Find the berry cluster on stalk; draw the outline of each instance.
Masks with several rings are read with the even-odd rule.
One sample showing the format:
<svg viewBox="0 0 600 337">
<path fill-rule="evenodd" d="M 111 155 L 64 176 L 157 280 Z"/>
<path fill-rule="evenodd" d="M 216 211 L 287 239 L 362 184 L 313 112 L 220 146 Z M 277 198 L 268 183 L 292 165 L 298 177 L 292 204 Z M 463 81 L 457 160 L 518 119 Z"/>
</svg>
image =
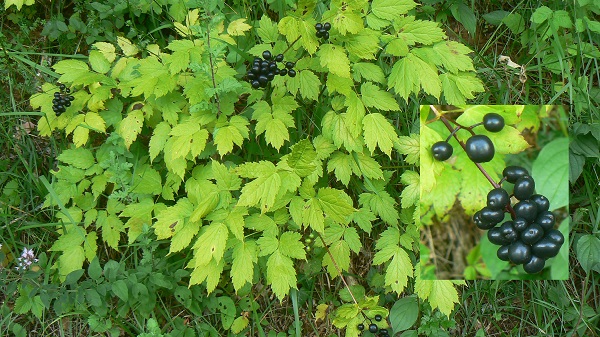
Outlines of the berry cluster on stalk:
<svg viewBox="0 0 600 337">
<path fill-rule="evenodd" d="M 67 107 L 71 106 L 71 102 L 75 99 L 70 93 L 70 89 L 65 86 L 62 82 L 59 86 L 60 91 L 54 92 L 54 98 L 52 101 L 53 104 L 52 108 L 54 112 L 58 115 L 65 112 Z"/>
<path fill-rule="evenodd" d="M 369 324 L 367 328 L 364 323 L 360 323 L 357 327 L 360 332 L 364 331 L 366 327 L 369 332 L 373 334 L 377 334 L 381 337 L 385 337 L 389 336 L 388 330 L 386 329 L 380 329 L 376 323 L 373 323 L 369 318 Z M 380 322 L 381 322 L 383 318 L 380 314 L 374 316 L 375 321 Z"/>
<path fill-rule="evenodd" d="M 555 224 L 555 215 L 549 211 L 550 204 L 548 199 L 543 195 L 535 194 L 535 182 L 526 169 L 518 166 L 508 166 L 503 171 L 503 180 L 513 184 L 513 196 L 519 201 L 511 207 L 508 192 L 500 187 L 494 189 L 489 192 L 487 198 L 487 206 L 474 214 L 473 220 L 477 227 L 484 230 L 488 230 L 487 236 L 491 243 L 501 246 L 496 253 L 499 259 L 512 262 L 516 265 L 522 264 L 525 271 L 531 274 L 538 273 L 544 268 L 546 260 L 557 255 L 564 241 L 564 237 L 561 232 L 554 228 Z M 509 210 L 510 206 L 514 213 L 512 220 L 503 222 L 505 212 Z"/>
<path fill-rule="evenodd" d="M 318 23 L 315 25 L 316 33 L 316 37 L 318 38 L 322 38 L 326 40 L 330 39 L 329 38 L 329 30 L 331 29 L 331 25 L 328 21 L 324 23 Z"/>
<path fill-rule="evenodd" d="M 283 76 L 287 75 L 291 77 L 296 77 L 296 72 L 293 68 L 296 64 L 293 62 L 285 62 L 282 68 L 278 67 L 277 63 L 283 63 L 284 59 L 283 54 L 279 54 L 273 57 L 270 51 L 267 50 L 262 53 L 262 58 L 256 57 L 247 72 L 246 77 L 254 89 L 265 88 L 269 82 L 273 80 L 278 75 Z"/>
</svg>

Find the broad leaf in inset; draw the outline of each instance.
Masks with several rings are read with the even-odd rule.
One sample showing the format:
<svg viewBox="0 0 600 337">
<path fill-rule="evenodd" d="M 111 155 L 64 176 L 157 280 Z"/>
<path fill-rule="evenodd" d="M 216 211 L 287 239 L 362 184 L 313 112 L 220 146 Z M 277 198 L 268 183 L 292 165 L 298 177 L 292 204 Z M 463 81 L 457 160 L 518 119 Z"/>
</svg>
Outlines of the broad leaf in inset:
<svg viewBox="0 0 600 337">
<path fill-rule="evenodd" d="M 558 138 L 545 145 L 534 162 L 531 174 L 535 181 L 536 192 L 547 197 L 550 202 L 550 210 L 558 209 L 569 204 L 569 189 L 568 185 L 569 171 L 569 138 Z"/>
</svg>

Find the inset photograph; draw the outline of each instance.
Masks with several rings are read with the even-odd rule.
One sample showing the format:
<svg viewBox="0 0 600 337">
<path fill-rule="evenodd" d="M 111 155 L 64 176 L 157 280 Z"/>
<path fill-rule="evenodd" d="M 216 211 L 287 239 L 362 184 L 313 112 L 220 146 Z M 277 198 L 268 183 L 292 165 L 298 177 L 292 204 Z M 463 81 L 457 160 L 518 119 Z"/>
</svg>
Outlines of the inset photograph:
<svg viewBox="0 0 600 337">
<path fill-rule="evenodd" d="M 508 280 L 534 279 L 553 280 L 567 280 L 569 273 L 568 257 L 569 153 L 569 139 L 567 129 L 567 115 L 563 106 L 543 105 L 506 105 L 438 106 L 421 106 L 420 149 L 420 164 L 421 278 L 426 279 L 469 280 L 481 279 Z"/>
</svg>

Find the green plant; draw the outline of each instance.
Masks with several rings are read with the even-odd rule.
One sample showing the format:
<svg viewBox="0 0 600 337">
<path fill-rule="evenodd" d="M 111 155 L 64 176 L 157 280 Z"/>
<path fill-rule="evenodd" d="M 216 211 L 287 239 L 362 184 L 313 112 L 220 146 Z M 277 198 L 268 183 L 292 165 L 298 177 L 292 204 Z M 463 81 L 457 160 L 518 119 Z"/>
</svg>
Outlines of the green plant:
<svg viewBox="0 0 600 337">
<path fill-rule="evenodd" d="M 377 243 L 374 264 L 385 266 L 385 289 L 401 294 L 415 274 L 413 246 L 418 238 L 417 224 L 408 217 L 404 226 L 389 191 L 394 172 L 383 167 L 400 158 L 393 150 L 413 152 L 413 147 L 406 147 L 389 120 L 400 108 L 398 102 L 424 91 L 436 100 L 459 104 L 483 89 L 475 75 L 465 46 L 447 40 L 435 23 L 416 19 L 408 13 L 416 4 L 390 4 L 384 1 L 342 4 L 335 1 L 319 16 L 332 23 L 328 42 L 320 44 L 313 34 L 300 34 L 314 29 L 314 6 L 301 4 L 276 24 L 265 15 L 255 25 L 260 42 L 246 52 L 238 48 L 252 27 L 242 19 L 230 20 L 226 30 L 216 3 L 189 12 L 184 22 L 173 23 L 181 38 L 170 42 L 164 50 L 152 44 L 142 50 L 125 38 L 118 38 L 118 47 L 104 42 L 95 44 L 87 62 L 66 59 L 53 66 L 76 99 L 59 117 L 52 113 L 51 102 L 56 85 L 44 83 L 42 93 L 33 96 L 30 103 L 45 112 L 38 129 L 45 136 L 57 129 L 72 138 L 73 145 L 61 152 L 45 206 L 59 208 L 62 225 L 60 236 L 52 248 L 59 256 L 54 265 L 62 280 L 97 256 L 98 240 L 117 251 L 123 234 L 131 245 L 140 236 L 142 225 L 150 225 L 159 240 L 166 240 L 170 254 L 185 253 L 190 285 L 200 284 L 209 294 L 231 282 L 238 293 L 263 273 L 275 296 L 281 299 L 297 286 L 295 261 L 314 260 L 326 268 L 331 277 L 343 276 L 350 266 L 351 252 L 358 253 L 362 246 L 359 235 L 387 225 Z M 274 77 L 269 88 L 255 90 L 241 80 L 251 56 L 263 56 L 265 49 L 282 55 L 297 67 L 297 77 Z M 388 314 L 376 305 L 378 297 L 354 297 L 352 303 L 338 307 L 334 324 L 353 336 L 361 312 Z M 457 293 L 451 283 L 417 288 L 418 294 L 448 315 L 454 302 L 437 298 L 434 288 Z M 307 253 L 302 237 L 305 230 L 317 233 L 316 249 Z M 402 205 L 409 212 L 415 212 L 416 195 L 403 195 Z M 397 59 L 391 68 L 375 60 L 384 58 Z M 414 179 L 414 172 L 408 171 L 402 179 Z M 333 173 L 333 181 L 324 174 Z"/>
</svg>

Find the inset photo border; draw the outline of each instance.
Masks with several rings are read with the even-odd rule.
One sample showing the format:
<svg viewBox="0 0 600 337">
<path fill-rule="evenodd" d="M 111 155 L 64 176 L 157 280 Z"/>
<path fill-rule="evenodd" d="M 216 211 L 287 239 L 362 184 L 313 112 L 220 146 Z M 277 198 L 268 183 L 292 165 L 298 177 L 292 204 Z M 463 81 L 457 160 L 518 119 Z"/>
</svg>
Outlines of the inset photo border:
<svg viewBox="0 0 600 337">
<path fill-rule="evenodd" d="M 422 279 L 471 280 L 477 279 L 514 280 L 528 279 L 565 280 L 569 277 L 568 251 L 569 233 L 569 137 L 567 129 L 567 109 L 559 105 L 490 105 L 444 106 L 427 105 L 420 107 L 420 212 L 421 232 L 420 257 Z"/>
</svg>

